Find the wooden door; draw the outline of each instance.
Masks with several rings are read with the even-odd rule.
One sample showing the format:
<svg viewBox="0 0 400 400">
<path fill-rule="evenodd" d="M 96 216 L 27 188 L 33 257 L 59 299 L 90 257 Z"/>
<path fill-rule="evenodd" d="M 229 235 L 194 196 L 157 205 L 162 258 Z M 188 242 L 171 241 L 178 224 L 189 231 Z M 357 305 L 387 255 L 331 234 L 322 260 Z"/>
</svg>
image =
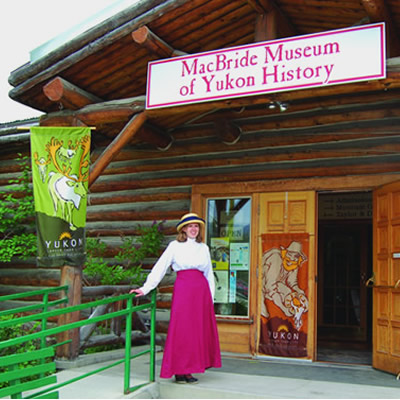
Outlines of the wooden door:
<svg viewBox="0 0 400 400">
<path fill-rule="evenodd" d="M 374 213 L 373 226 L 374 237 L 373 242 L 373 294 L 373 367 L 385 371 L 396 374 L 400 373 L 400 181 L 382 187 L 374 191 L 373 204 Z"/>
<path fill-rule="evenodd" d="M 315 359 L 315 312 L 316 294 L 315 283 L 316 279 L 315 266 L 316 193 L 312 191 L 305 192 L 282 192 L 261 194 L 259 200 L 260 214 L 259 223 L 260 251 L 261 257 L 260 264 L 260 289 L 259 293 L 260 303 L 259 323 L 260 329 L 257 346 L 259 355 L 293 357 L 298 358 Z"/>
</svg>

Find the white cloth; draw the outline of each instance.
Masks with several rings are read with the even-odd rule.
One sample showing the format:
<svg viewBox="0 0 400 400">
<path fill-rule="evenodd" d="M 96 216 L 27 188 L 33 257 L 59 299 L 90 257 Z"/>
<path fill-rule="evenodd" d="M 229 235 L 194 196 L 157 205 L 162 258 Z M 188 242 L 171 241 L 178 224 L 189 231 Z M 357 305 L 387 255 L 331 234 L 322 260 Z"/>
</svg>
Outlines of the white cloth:
<svg viewBox="0 0 400 400">
<path fill-rule="evenodd" d="M 196 269 L 203 273 L 209 284 L 212 299 L 214 299 L 215 285 L 210 253 L 208 246 L 204 243 L 199 243 L 192 239 L 188 238 L 186 242 L 179 242 L 175 240 L 169 243 L 167 247 L 152 269 L 143 286 L 140 288 L 146 295 L 158 285 L 166 273 L 169 266 L 176 272 L 183 270 Z"/>
</svg>

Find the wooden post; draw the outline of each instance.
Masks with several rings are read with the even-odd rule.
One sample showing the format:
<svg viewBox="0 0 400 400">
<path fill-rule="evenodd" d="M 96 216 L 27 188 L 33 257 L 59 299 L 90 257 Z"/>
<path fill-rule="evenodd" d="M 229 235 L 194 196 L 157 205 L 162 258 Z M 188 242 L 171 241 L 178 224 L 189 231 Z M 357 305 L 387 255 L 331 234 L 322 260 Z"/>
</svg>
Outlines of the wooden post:
<svg viewBox="0 0 400 400">
<path fill-rule="evenodd" d="M 68 302 L 66 306 L 72 306 L 81 304 L 82 288 L 82 267 L 64 266 L 61 269 L 61 278 L 60 285 L 68 285 Z M 79 328 L 76 329 L 60 333 L 58 337 L 58 343 L 67 340 L 72 340 L 72 342 L 57 348 L 57 357 L 70 360 L 73 360 L 77 358 L 79 354 L 80 340 Z M 64 314 L 59 317 L 58 324 L 59 326 L 80 320 L 80 311 L 72 313 Z"/>
</svg>

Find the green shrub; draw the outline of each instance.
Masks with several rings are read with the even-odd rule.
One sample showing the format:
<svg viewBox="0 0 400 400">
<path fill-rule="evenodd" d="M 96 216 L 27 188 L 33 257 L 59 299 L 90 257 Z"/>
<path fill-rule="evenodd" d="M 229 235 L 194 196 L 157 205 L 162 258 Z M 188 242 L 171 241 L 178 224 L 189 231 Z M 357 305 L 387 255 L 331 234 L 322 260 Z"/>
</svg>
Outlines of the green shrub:
<svg viewBox="0 0 400 400">
<path fill-rule="evenodd" d="M 87 258 L 84 271 L 87 276 L 93 279 L 95 283 L 99 283 L 105 285 L 114 285 L 122 283 L 135 284 L 140 285 L 144 279 L 144 273 L 142 269 L 143 262 L 146 257 L 158 256 L 161 248 L 164 236 L 162 232 L 162 226 L 163 222 L 159 223 L 155 222 L 149 227 L 138 227 L 139 235 L 136 239 L 136 245 L 133 237 L 122 237 L 123 242 L 118 253 L 114 258 L 119 264 L 109 264 L 103 259 L 107 248 L 106 244 L 98 238 L 87 238 L 86 248 L 87 250 Z"/>
<path fill-rule="evenodd" d="M 7 190 L 0 193 L 0 262 L 10 262 L 15 255 L 23 260 L 36 255 L 37 247 L 37 240 L 35 234 L 31 232 L 35 224 L 34 217 L 34 210 L 33 191 L 30 185 L 31 176 L 30 157 L 23 157 L 19 154 L 18 160 L 22 167 L 21 175 L 16 179 L 9 180 Z"/>
</svg>

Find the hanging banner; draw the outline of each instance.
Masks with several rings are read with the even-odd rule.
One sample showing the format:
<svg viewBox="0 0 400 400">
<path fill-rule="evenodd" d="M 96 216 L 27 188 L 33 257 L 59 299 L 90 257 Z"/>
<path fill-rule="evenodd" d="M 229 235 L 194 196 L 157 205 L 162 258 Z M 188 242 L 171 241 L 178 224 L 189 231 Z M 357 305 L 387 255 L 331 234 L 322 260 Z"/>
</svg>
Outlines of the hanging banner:
<svg viewBox="0 0 400 400">
<path fill-rule="evenodd" d="M 262 264 L 262 292 L 261 315 L 261 330 L 259 348 L 260 353 L 268 355 L 291 357 L 307 357 L 308 307 L 308 260 L 309 236 L 306 232 L 299 234 L 262 234 L 262 249 L 263 253 Z"/>
<path fill-rule="evenodd" d="M 324 32 L 257 43 L 150 62 L 148 68 L 146 108 L 149 109 L 239 97 L 333 85 L 386 78 L 385 23 L 377 23 Z"/>
<path fill-rule="evenodd" d="M 90 128 L 84 127 L 31 127 L 31 134 L 32 174 L 38 241 L 38 248 L 37 265 L 53 267 L 66 265 L 75 266 L 82 266 L 85 261 L 85 243 L 86 201 L 88 189 L 90 146 Z"/>
</svg>

